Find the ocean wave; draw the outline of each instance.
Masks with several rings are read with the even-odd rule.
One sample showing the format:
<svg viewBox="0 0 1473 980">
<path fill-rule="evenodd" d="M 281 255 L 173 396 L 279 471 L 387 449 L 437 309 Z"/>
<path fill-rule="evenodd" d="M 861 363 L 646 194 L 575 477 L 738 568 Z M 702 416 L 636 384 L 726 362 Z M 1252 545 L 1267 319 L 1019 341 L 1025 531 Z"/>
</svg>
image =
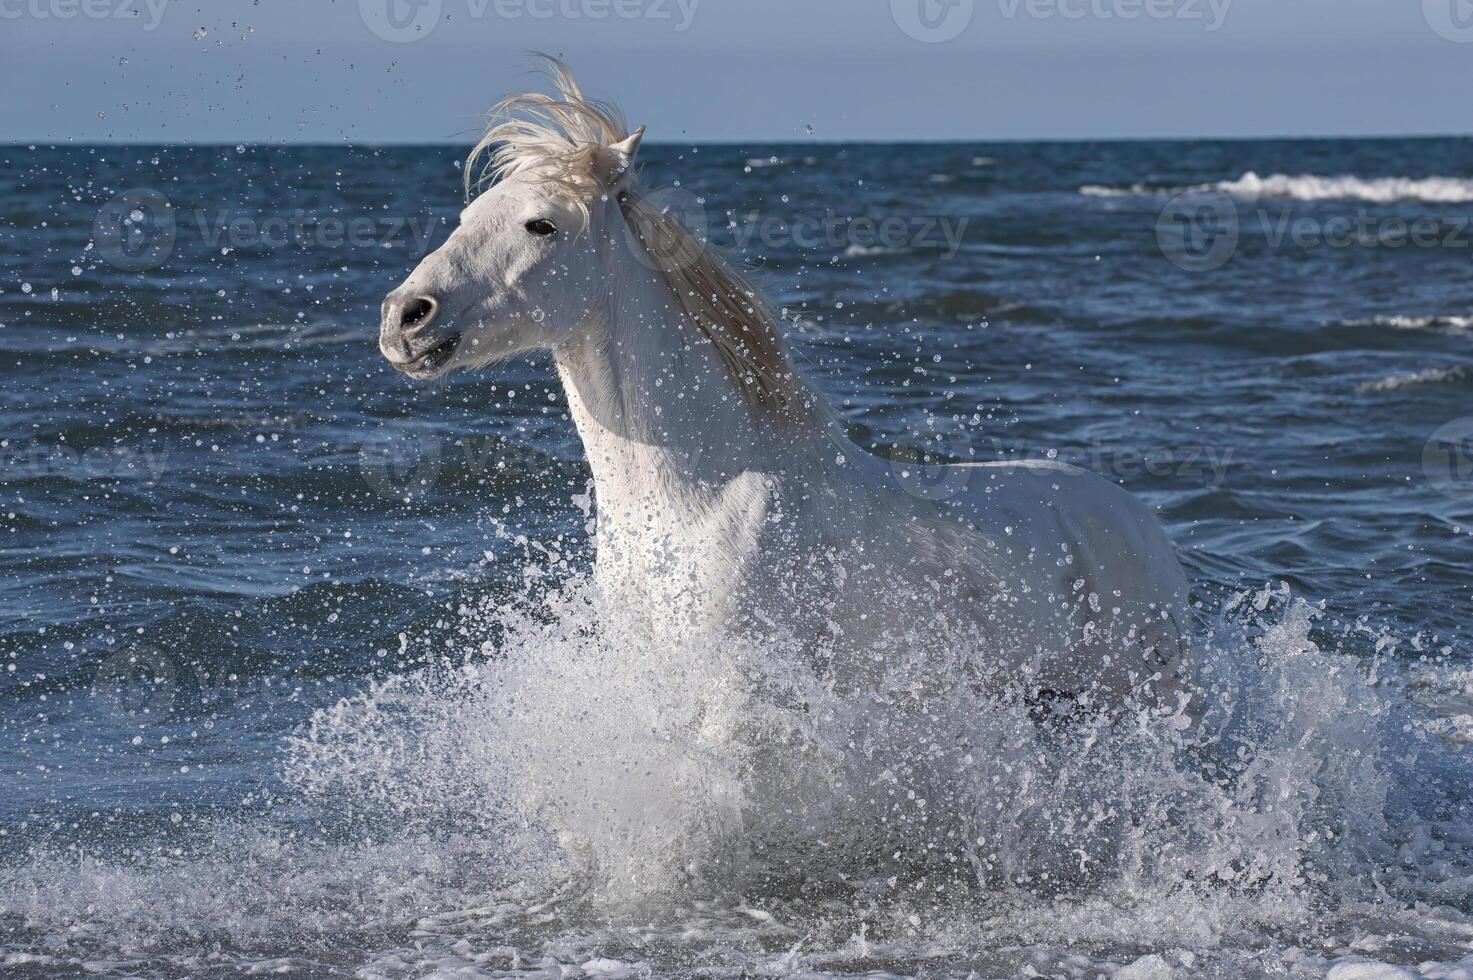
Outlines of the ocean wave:
<svg viewBox="0 0 1473 980">
<path fill-rule="evenodd" d="M 1018 302 L 988 291 L 971 288 L 958 287 L 931 291 L 912 297 L 864 301 L 853 304 L 849 309 L 853 317 L 905 318 L 918 317 L 954 322 L 974 322 L 993 319 L 1046 321 L 1058 318 L 1058 311 L 1045 307 Z"/>
<path fill-rule="evenodd" d="M 323 346 L 365 342 L 362 327 L 331 321 L 315 321 L 304 323 L 266 323 L 222 324 L 169 330 L 158 336 L 140 337 L 137 332 L 104 334 L 79 331 L 60 335 L 49 326 L 41 330 L 8 331 L 0 335 L 0 351 L 19 353 L 66 353 L 92 351 L 109 354 L 161 356 L 211 350 L 231 350 L 249 352 L 288 352 Z"/>
<path fill-rule="evenodd" d="M 902 254 L 910 251 L 910 249 L 877 245 L 868 245 L 855 243 L 847 246 L 843 253 L 844 257 L 859 257 Z"/>
<path fill-rule="evenodd" d="M 1460 332 L 1473 328 L 1473 316 L 1443 315 L 1392 315 L 1339 321 L 1338 326 L 1354 328 L 1369 327 L 1383 327 L 1396 330 L 1414 331 L 1429 330 L 1442 330 L 1452 332 Z"/>
<path fill-rule="evenodd" d="M 1153 188 L 1143 184 L 1135 184 L 1128 187 L 1114 187 L 1102 185 L 1083 185 L 1077 190 L 1081 195 L 1092 197 L 1119 197 L 1149 195 L 1161 192 L 1159 188 Z"/>
<path fill-rule="evenodd" d="M 1462 385 L 1473 381 L 1473 368 L 1461 366 L 1432 368 L 1393 375 L 1357 386 L 1355 390 L 1357 394 L 1383 393 L 1430 385 Z"/>
<path fill-rule="evenodd" d="M 1276 174 L 1262 176 L 1252 170 L 1234 180 L 1184 186 L 1166 186 L 1138 183 L 1125 187 L 1085 185 L 1078 189 L 1083 196 L 1104 197 L 1172 195 L 1196 192 L 1206 193 L 1217 192 L 1247 199 L 1273 198 L 1303 201 L 1357 201 L 1385 204 L 1409 201 L 1442 204 L 1473 203 L 1473 179 L 1438 176 L 1422 178 L 1394 177 L 1365 178 L 1352 175 Z"/>
</svg>

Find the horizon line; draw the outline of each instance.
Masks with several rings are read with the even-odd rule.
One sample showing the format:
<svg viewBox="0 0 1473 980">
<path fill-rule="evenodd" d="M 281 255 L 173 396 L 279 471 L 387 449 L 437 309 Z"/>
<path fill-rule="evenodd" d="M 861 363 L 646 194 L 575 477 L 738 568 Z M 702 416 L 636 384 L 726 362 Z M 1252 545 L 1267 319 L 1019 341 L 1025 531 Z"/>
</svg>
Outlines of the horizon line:
<svg viewBox="0 0 1473 980">
<path fill-rule="evenodd" d="M 791 138 L 675 140 L 651 139 L 644 141 L 646 147 L 720 146 L 725 147 L 795 145 L 833 146 L 927 146 L 991 144 L 1179 143 L 1242 142 L 1268 141 L 1311 142 L 1471 139 L 1473 132 L 1463 133 L 1413 133 L 1181 136 L 1023 137 L 914 138 L 890 140 L 875 138 L 836 139 L 811 137 Z M 409 148 L 465 145 L 457 140 L 353 140 L 331 141 L 278 139 L 256 140 L 64 140 L 0 139 L 0 149 L 44 147 L 49 149 L 111 147 L 229 148 L 234 146 L 319 148 L 324 147 Z"/>
</svg>

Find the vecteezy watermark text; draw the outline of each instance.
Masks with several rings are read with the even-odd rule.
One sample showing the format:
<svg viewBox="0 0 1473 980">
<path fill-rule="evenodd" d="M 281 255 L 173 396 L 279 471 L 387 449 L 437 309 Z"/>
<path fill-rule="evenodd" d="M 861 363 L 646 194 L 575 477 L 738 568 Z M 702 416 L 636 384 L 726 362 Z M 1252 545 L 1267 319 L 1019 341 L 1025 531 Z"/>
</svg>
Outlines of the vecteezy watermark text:
<svg viewBox="0 0 1473 980">
<path fill-rule="evenodd" d="M 1190 191 L 1173 197 L 1158 215 L 1155 232 L 1162 255 L 1187 271 L 1211 271 L 1222 267 L 1234 257 L 1247 236 L 1253 234 L 1271 249 L 1418 249 L 1473 250 L 1473 217 L 1452 215 L 1412 217 L 1380 214 L 1365 207 L 1326 218 L 1298 213 L 1289 207 L 1244 209 L 1225 192 Z"/>
<path fill-rule="evenodd" d="M 387 498 L 405 501 L 430 493 L 445 477 L 482 483 L 495 480 L 500 474 L 547 469 L 556 465 L 548 456 L 499 436 L 485 436 L 445 439 L 432 427 L 405 420 L 392 420 L 384 423 L 368 434 L 359 445 L 359 468 L 367 484 L 377 493 Z"/>
<path fill-rule="evenodd" d="M 939 252 L 941 260 L 953 259 L 963 245 L 970 218 L 902 213 L 846 215 L 834 211 L 769 214 L 754 210 L 743 213 L 726 212 L 724 221 L 712 227 L 705 206 L 705 199 L 681 187 L 664 187 L 646 194 L 626 229 L 628 243 L 640 261 L 680 265 L 699 257 L 699 250 L 683 246 L 679 236 L 688 235 L 697 241 L 745 252 L 753 248 L 812 250 L 826 248 L 852 255 L 918 250 Z"/>
<path fill-rule="evenodd" d="M 1036 20 L 1109 20 L 1132 21 L 1140 20 L 1200 22 L 1209 33 L 1219 30 L 1228 16 L 1233 0 L 995 0 L 1004 19 L 1013 20 L 1021 16 Z"/>
<path fill-rule="evenodd" d="M 528 20 L 542 22 L 556 20 L 575 21 L 638 20 L 668 24 L 678 33 L 690 29 L 701 0 L 359 0 L 360 17 L 367 28 L 380 39 L 394 43 L 409 43 L 429 36 L 443 20 L 453 21 L 459 14 L 472 21 L 491 19 L 503 21 Z"/>
<path fill-rule="evenodd" d="M 831 211 L 820 214 L 800 214 L 792 217 L 764 216 L 760 212 L 752 211 L 728 222 L 727 231 L 734 245 L 742 250 L 755 244 L 775 248 L 792 245 L 802 249 L 830 248 L 835 249 L 891 249 L 924 248 L 941 250 L 943 259 L 952 259 L 961 248 L 970 218 L 965 217 L 904 215 L 870 216 L 844 216 Z"/>
<path fill-rule="evenodd" d="M 918 448 L 907 449 L 889 457 L 891 473 L 900 488 L 911 495 L 941 502 L 960 497 L 975 481 L 982 488 L 991 477 L 988 471 L 957 464 L 998 461 L 1016 463 L 1044 461 L 1073 464 L 1079 470 L 1057 469 L 1061 481 L 1090 472 L 1114 480 L 1177 479 L 1212 488 L 1223 485 L 1236 455 L 1235 448 L 1200 445 L 1129 446 L 1099 443 L 1067 450 L 1045 449 L 1025 442 L 998 438 L 976 439 L 964 429 L 934 434 Z"/>
<path fill-rule="evenodd" d="M 1234 0 L 995 0 L 999 15 L 1006 21 L 1025 19 L 1040 21 L 1174 21 L 1201 24 L 1208 33 L 1217 32 L 1224 24 Z M 892 19 L 907 36 L 924 43 L 942 43 L 960 36 L 972 21 L 975 10 L 975 0 L 891 0 Z"/>
<path fill-rule="evenodd" d="M 358 216 L 345 219 L 334 215 L 318 216 L 298 209 L 288 214 L 240 216 L 224 209 L 211 212 L 201 210 L 189 213 L 202 241 L 211 246 L 228 245 L 239 248 L 258 246 L 281 248 L 290 246 L 336 248 L 392 247 L 397 242 L 407 238 L 416 254 L 423 254 L 432 231 L 433 220 L 428 218 L 389 216 L 378 217 Z"/>
<path fill-rule="evenodd" d="M 0 440 L 0 479 L 34 478 L 47 476 L 158 480 L 168 467 L 168 454 L 162 451 L 116 446 L 108 446 L 79 450 L 61 443 L 27 442 L 17 444 L 9 439 Z"/>
<path fill-rule="evenodd" d="M 0 21 L 27 19 L 42 21 L 102 20 L 131 20 L 140 23 L 144 31 L 153 31 L 158 28 L 171 0 L 0 0 Z"/>
<path fill-rule="evenodd" d="M 144 188 L 120 193 L 100 207 L 93 225 L 93 241 L 103 260 L 124 271 L 144 271 L 160 267 L 173 253 L 182 232 L 191 232 L 209 248 L 394 248 L 406 243 L 414 255 L 425 255 L 437 221 L 429 216 L 360 215 L 356 216 L 316 215 L 299 209 L 288 213 L 239 213 L 226 208 L 177 210 L 165 195 L 155 190 Z"/>
</svg>

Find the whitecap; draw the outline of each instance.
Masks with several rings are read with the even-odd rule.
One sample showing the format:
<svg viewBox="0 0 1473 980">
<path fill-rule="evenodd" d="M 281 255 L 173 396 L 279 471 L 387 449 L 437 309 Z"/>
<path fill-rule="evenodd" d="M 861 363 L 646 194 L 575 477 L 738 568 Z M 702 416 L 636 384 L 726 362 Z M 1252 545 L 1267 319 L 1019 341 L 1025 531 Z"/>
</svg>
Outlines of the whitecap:
<svg viewBox="0 0 1473 980">
<path fill-rule="evenodd" d="M 1461 384 L 1473 379 L 1473 368 L 1460 366 L 1431 368 L 1392 375 L 1378 380 L 1361 384 L 1355 389 L 1357 394 L 1369 394 L 1393 392 L 1420 386 Z"/>
<path fill-rule="evenodd" d="M 843 253 L 844 257 L 857 257 L 900 254 L 906 253 L 910 249 L 877 245 L 868 245 L 855 243 L 847 246 Z"/>
<path fill-rule="evenodd" d="M 1338 324 L 1343 327 L 1383 327 L 1391 329 L 1408 331 L 1439 330 L 1450 332 L 1461 332 L 1473 327 L 1473 316 L 1447 315 L 1391 315 L 1359 319 L 1342 320 Z"/>
<path fill-rule="evenodd" d="M 1126 188 L 1119 188 L 1100 185 L 1084 185 L 1079 188 L 1079 193 L 1084 196 L 1099 197 L 1118 197 L 1138 195 L 1152 193 L 1144 185 L 1136 184 Z"/>
<path fill-rule="evenodd" d="M 1364 178 L 1351 175 L 1330 176 L 1274 174 L 1263 178 L 1250 170 L 1237 180 L 1211 184 L 1211 189 L 1246 198 L 1284 198 L 1303 201 L 1348 200 L 1382 203 L 1413 201 L 1432 203 L 1473 203 L 1473 180 L 1438 176 L 1419 178 L 1396 177 Z"/>
<path fill-rule="evenodd" d="M 1084 185 L 1077 190 L 1081 195 L 1095 197 L 1143 196 L 1171 196 L 1187 193 L 1224 193 L 1243 199 L 1282 199 L 1302 201 L 1356 201 L 1385 204 L 1409 201 L 1440 204 L 1473 203 L 1473 179 L 1436 176 L 1422 178 L 1396 177 L 1365 178 L 1352 175 L 1276 174 L 1261 176 L 1252 170 L 1233 180 L 1173 187 L 1162 187 L 1136 183 L 1123 187 Z"/>
</svg>

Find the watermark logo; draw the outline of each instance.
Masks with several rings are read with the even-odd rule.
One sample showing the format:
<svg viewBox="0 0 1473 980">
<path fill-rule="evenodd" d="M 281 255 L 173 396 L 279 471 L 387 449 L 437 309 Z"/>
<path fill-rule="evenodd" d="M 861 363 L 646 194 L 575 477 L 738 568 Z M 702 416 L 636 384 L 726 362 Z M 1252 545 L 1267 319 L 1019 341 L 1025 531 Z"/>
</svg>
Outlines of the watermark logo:
<svg viewBox="0 0 1473 980">
<path fill-rule="evenodd" d="M 1167 259 L 1184 270 L 1195 272 L 1210 271 L 1220 268 L 1232 259 L 1238 247 L 1241 233 L 1238 208 L 1231 196 L 1225 193 L 1188 191 L 1172 198 L 1159 214 L 1155 230 L 1159 248 Z"/>
<path fill-rule="evenodd" d="M 99 253 L 108 263 L 123 271 L 134 272 L 152 270 L 163 264 L 173 252 L 177 234 L 177 223 L 174 210 L 168 199 L 159 191 L 144 188 L 126 191 L 117 195 L 104 204 L 93 222 L 93 240 Z"/>
<path fill-rule="evenodd" d="M 433 431 L 401 422 L 388 422 L 367 437 L 360 448 L 360 468 L 368 484 L 377 492 L 387 497 L 403 499 L 428 492 L 438 481 L 444 468 L 442 441 Z"/>
<path fill-rule="evenodd" d="M 1155 445 L 1137 446 L 1097 443 L 1065 450 L 994 437 L 981 444 L 964 429 L 931 435 L 920 449 L 909 449 L 888 459 L 890 472 L 899 487 L 910 496 L 943 503 L 967 491 L 975 477 L 988 482 L 1001 471 L 967 464 L 990 462 L 1031 467 L 1046 466 L 1051 478 L 1063 480 L 1094 474 L 1114 481 L 1173 480 L 1209 487 L 1222 486 L 1234 464 L 1235 449 L 1200 445 Z"/>
<path fill-rule="evenodd" d="M 972 461 L 975 457 L 972 443 L 965 430 L 956 430 L 927 441 L 918 458 L 914 454 L 889 459 L 891 475 L 902 490 L 909 495 L 931 501 L 944 501 L 952 499 L 968 487 L 973 473 L 970 467 L 958 464 Z"/>
<path fill-rule="evenodd" d="M 970 23 L 974 12 L 974 0 L 891 0 L 891 12 L 894 22 L 908 37 L 923 43 L 943 43 L 954 39 L 962 33 Z"/>
<path fill-rule="evenodd" d="M 1173 198 L 1157 217 L 1156 232 L 1161 253 L 1179 267 L 1195 272 L 1216 270 L 1233 258 L 1245 235 L 1271 249 L 1295 249 L 1299 251 L 1361 249 L 1410 249 L 1473 250 L 1473 219 L 1457 216 L 1407 218 L 1399 214 L 1381 215 L 1363 208 L 1325 218 L 1297 213 L 1289 207 L 1275 211 L 1262 208 L 1240 210 L 1226 194 L 1191 191 Z"/>
<path fill-rule="evenodd" d="M 1433 432 L 1424 445 L 1422 455 L 1423 471 L 1429 483 L 1437 492 L 1455 499 L 1473 498 L 1473 417 L 1463 417 L 1446 423 Z"/>
<path fill-rule="evenodd" d="M 99 666 L 92 685 L 93 698 L 103 716 L 111 721 L 128 724 L 155 724 L 166 720 L 173 710 L 180 686 L 180 672 L 173 659 L 157 649 L 140 646 L 131 646 L 106 658 Z"/>
<path fill-rule="evenodd" d="M 440 22 L 443 0 L 359 0 L 360 15 L 365 25 L 376 36 L 391 43 L 409 43 L 427 36 Z"/>
<path fill-rule="evenodd" d="M 671 186 L 652 191 L 632 201 L 620 195 L 628 219 L 625 224 L 626 241 L 633 255 L 646 267 L 663 272 L 673 272 L 688 268 L 700 259 L 709 242 L 709 225 L 703 199 L 681 187 Z"/>
<path fill-rule="evenodd" d="M 1423 0 L 1422 4 L 1424 17 L 1433 31 L 1446 40 L 1458 43 L 1473 43 L 1473 0 Z"/>
</svg>

